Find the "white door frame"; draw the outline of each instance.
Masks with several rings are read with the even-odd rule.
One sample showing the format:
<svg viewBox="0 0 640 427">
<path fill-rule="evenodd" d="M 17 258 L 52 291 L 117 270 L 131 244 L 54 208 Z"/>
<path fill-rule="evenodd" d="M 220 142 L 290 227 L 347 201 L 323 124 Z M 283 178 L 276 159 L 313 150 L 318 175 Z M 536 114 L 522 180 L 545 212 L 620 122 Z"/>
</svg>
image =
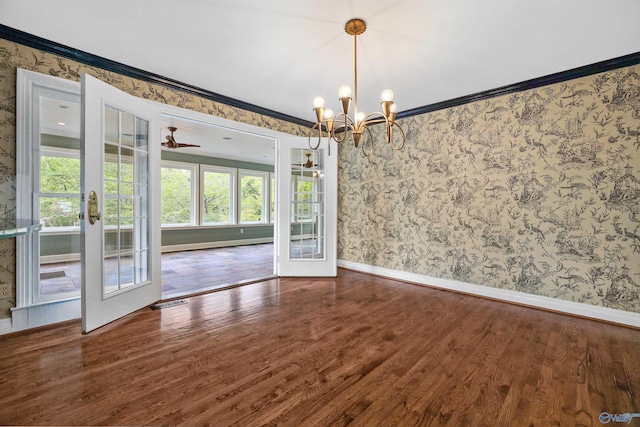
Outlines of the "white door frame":
<svg viewBox="0 0 640 427">
<path fill-rule="evenodd" d="M 37 90 L 42 89 L 73 97 L 80 101 L 80 83 L 22 69 L 17 69 L 17 82 L 16 163 L 16 217 L 24 219 L 33 218 L 34 212 L 33 194 L 34 190 L 34 181 L 39 175 L 33 173 L 33 164 L 39 164 L 40 130 L 38 103 L 33 102 Z M 80 297 L 76 296 L 50 301 L 37 301 L 35 294 L 35 281 L 39 279 L 39 237 L 36 233 L 16 237 L 16 307 L 12 308 L 11 331 L 16 331 L 77 318 L 80 318 Z"/>
</svg>

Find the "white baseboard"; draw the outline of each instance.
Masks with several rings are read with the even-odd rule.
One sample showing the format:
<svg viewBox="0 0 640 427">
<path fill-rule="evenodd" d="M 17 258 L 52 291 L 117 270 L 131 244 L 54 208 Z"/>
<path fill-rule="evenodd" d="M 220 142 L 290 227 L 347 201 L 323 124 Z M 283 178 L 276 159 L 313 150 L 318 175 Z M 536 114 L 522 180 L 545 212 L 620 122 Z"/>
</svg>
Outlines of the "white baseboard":
<svg viewBox="0 0 640 427">
<path fill-rule="evenodd" d="M 172 245 L 163 246 L 161 249 L 162 253 L 176 252 L 180 251 L 193 250 L 208 249 L 222 247 L 240 246 L 257 244 L 270 243 L 274 241 L 273 237 L 268 237 L 266 238 L 243 239 L 227 241 L 209 242 L 188 244 Z M 41 264 L 81 261 L 80 253 L 76 254 L 65 254 L 41 256 L 40 261 Z"/>
<path fill-rule="evenodd" d="M 634 313 L 603 307 L 535 295 L 509 290 L 494 288 L 452 280 L 438 278 L 411 273 L 363 264 L 338 259 L 338 266 L 344 268 L 426 286 L 449 290 L 509 302 L 571 315 L 595 319 L 640 328 L 640 313 Z"/>
<path fill-rule="evenodd" d="M 80 318 L 81 314 L 81 305 L 80 296 L 67 299 L 41 303 L 28 306 L 18 307 L 11 308 L 12 316 L 12 321 L 8 332 L 17 331 L 69 320 Z"/>
<path fill-rule="evenodd" d="M 213 248 L 238 246 L 258 244 L 271 243 L 274 241 L 273 237 L 268 237 L 264 238 L 244 239 L 235 240 L 212 242 L 195 243 L 191 244 L 185 244 L 162 246 L 161 251 L 163 253 L 193 250 L 209 249 Z"/>
<path fill-rule="evenodd" d="M 75 253 L 73 254 L 66 254 L 48 255 L 40 257 L 40 264 L 49 264 L 54 263 L 71 262 L 80 261 L 81 257 L 79 253 Z"/>
<path fill-rule="evenodd" d="M 0 335 L 12 332 L 12 319 L 10 318 L 2 318 L 4 319 L 0 319 Z"/>
</svg>

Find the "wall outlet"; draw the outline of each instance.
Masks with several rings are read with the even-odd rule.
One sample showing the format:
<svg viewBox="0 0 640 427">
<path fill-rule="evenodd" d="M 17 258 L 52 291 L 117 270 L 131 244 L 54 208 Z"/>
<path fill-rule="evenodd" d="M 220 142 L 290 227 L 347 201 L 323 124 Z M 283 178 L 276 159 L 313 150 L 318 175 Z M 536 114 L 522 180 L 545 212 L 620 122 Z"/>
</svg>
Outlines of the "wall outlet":
<svg viewBox="0 0 640 427">
<path fill-rule="evenodd" d="M 242 227 L 240 230 L 240 234 L 243 234 L 244 231 Z"/>
<path fill-rule="evenodd" d="M 10 285 L 8 284 L 1 283 L 0 286 L 0 298 L 8 298 L 11 296 L 10 293 Z"/>
</svg>

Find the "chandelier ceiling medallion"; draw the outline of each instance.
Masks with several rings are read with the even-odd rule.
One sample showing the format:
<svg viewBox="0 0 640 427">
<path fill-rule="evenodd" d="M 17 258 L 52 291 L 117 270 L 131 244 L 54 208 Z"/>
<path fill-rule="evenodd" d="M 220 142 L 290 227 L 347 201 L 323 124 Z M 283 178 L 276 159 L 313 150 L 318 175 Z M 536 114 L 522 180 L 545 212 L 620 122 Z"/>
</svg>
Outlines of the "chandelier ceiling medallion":
<svg viewBox="0 0 640 427">
<path fill-rule="evenodd" d="M 382 112 L 375 112 L 367 114 L 358 110 L 357 61 L 357 36 L 365 32 L 367 24 L 361 19 L 352 19 L 345 24 L 346 33 L 353 36 L 354 48 L 354 115 L 349 115 L 352 91 L 348 85 L 344 85 L 339 88 L 339 99 L 342 111 L 335 115 L 331 109 L 324 108 L 325 102 L 321 96 L 314 97 L 313 104 L 317 121 L 309 131 L 309 147 L 313 150 L 318 149 L 324 136 L 340 144 L 351 137 L 356 148 L 361 147 L 365 156 L 370 156 L 373 152 L 373 136 L 369 126 L 376 124 L 384 124 L 386 141 L 395 151 L 403 148 L 405 143 L 405 134 L 402 128 L 395 122 L 397 107 L 393 100 L 394 93 L 388 89 L 382 91 L 381 100 Z M 394 126 L 398 129 L 400 135 L 394 139 Z M 313 144 L 311 137 L 316 134 L 318 135 L 317 143 Z"/>
</svg>

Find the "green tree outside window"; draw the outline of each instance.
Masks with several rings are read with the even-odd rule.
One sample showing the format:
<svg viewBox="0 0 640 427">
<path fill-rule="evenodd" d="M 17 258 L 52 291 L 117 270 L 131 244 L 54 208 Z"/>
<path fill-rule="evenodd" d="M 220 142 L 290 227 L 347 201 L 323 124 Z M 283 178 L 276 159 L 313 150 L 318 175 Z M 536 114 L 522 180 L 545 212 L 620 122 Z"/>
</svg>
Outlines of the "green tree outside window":
<svg viewBox="0 0 640 427">
<path fill-rule="evenodd" d="M 263 200 L 264 178 L 259 176 L 245 175 L 241 177 L 241 222 L 259 222 L 262 220 L 263 206 Z"/>
<path fill-rule="evenodd" d="M 192 173 L 190 169 L 162 167 L 161 174 L 161 220 L 162 224 L 185 224 L 187 225 L 191 223 L 192 207 L 192 192 L 191 188 Z"/>
<path fill-rule="evenodd" d="M 231 197 L 231 175 L 227 173 L 205 171 L 203 182 L 203 223 L 231 223 L 230 215 Z"/>
</svg>

